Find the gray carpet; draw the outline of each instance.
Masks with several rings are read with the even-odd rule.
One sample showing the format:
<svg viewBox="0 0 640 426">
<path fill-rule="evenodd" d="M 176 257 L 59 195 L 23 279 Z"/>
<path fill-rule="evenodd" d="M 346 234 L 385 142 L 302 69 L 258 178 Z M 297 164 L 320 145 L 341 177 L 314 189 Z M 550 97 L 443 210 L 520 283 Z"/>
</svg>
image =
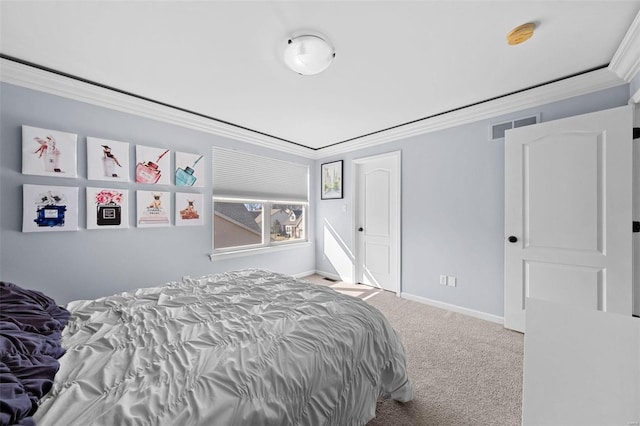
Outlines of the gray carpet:
<svg viewBox="0 0 640 426">
<path fill-rule="evenodd" d="M 524 339 L 522 334 L 504 329 L 501 325 L 396 297 L 395 294 L 359 285 L 328 281 L 316 274 L 304 279 L 323 285 L 328 285 L 338 291 L 362 298 L 382 312 L 401 336 L 406 350 L 409 375 L 414 387 L 414 400 L 404 404 L 393 401 L 378 401 L 375 419 L 369 422 L 366 426 L 427 426 L 492 425 L 521 425 L 522 376 L 523 348 Z"/>
</svg>

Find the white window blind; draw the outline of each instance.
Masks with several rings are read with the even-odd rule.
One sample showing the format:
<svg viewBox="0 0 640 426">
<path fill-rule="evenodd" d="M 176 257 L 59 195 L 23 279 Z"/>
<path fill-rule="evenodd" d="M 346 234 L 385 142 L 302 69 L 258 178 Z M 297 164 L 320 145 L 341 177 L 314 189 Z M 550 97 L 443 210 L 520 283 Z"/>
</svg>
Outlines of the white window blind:
<svg viewBox="0 0 640 426">
<path fill-rule="evenodd" d="M 213 147 L 212 152 L 213 197 L 222 197 L 272 200 L 308 203 L 308 188 L 309 170 L 308 166 L 217 147 Z"/>
</svg>

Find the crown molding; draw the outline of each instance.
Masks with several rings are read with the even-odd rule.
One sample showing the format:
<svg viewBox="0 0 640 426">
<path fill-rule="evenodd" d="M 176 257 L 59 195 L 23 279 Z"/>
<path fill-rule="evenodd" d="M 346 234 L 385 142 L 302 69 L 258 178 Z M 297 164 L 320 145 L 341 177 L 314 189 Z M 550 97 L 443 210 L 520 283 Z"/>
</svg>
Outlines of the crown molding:
<svg viewBox="0 0 640 426">
<path fill-rule="evenodd" d="M 625 83 L 618 73 L 606 68 L 601 69 L 562 80 L 451 112 L 359 138 L 355 140 L 316 150 L 292 143 L 287 142 L 215 120 L 173 108 L 31 66 L 0 58 L 0 81 L 7 83 L 115 110 L 140 116 L 268 148 L 311 159 L 318 159 L 341 154 L 406 138 L 498 116 L 618 86 Z M 634 46 L 623 50 L 634 51 Z"/>
<path fill-rule="evenodd" d="M 315 151 L 316 158 L 323 158 L 406 138 L 445 129 L 499 116 L 582 95 L 626 84 L 619 76 L 608 69 L 603 68 L 594 71 L 551 83 L 528 90 L 489 101 L 431 118 L 426 119 L 355 140 Z"/>
<path fill-rule="evenodd" d="M 314 151 L 309 148 L 280 140 L 255 132 L 177 109 L 106 88 L 3 58 L 0 58 L 0 81 L 11 84 L 83 102 L 160 121 L 192 129 L 289 153 L 309 158 Z"/>
<path fill-rule="evenodd" d="M 640 11 L 630 26 L 612 59 L 608 68 L 615 73 L 626 82 L 631 81 L 640 71 Z"/>
</svg>

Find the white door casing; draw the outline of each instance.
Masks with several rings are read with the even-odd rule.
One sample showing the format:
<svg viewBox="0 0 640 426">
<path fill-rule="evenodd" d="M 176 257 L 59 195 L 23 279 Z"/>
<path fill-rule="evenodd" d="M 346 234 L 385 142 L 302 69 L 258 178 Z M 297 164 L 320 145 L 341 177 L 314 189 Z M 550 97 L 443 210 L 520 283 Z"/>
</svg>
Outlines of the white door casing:
<svg viewBox="0 0 640 426">
<path fill-rule="evenodd" d="M 633 195 L 633 221 L 640 221 L 640 139 L 635 139 L 633 143 L 633 183 L 632 187 Z M 633 274 L 634 286 L 634 315 L 640 317 L 640 234 L 635 233 L 633 237 L 633 265 L 634 270 Z M 634 128 L 640 128 L 640 104 L 637 103 L 633 105 L 634 109 Z M 637 92 L 640 93 L 640 88 Z"/>
<path fill-rule="evenodd" d="M 401 153 L 397 152 L 353 160 L 354 196 L 355 206 L 354 211 L 356 260 L 355 271 L 355 281 L 400 294 L 400 211 L 401 207 L 400 184 Z"/>
<path fill-rule="evenodd" d="M 505 327 L 524 332 L 526 299 L 531 297 L 598 310 L 631 315 L 632 311 L 632 188 L 632 109 L 626 106 L 507 131 L 505 141 Z"/>
</svg>

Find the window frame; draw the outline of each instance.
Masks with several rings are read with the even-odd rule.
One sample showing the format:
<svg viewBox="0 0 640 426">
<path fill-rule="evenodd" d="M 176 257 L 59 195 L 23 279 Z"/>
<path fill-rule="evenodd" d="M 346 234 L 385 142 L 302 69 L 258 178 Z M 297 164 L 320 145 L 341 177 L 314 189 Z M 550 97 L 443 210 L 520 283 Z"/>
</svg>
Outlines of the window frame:
<svg viewBox="0 0 640 426">
<path fill-rule="evenodd" d="M 211 217 L 212 231 L 212 253 L 209 255 L 211 260 L 256 254 L 263 252 L 271 252 L 289 248 L 293 248 L 311 245 L 309 238 L 309 202 L 282 200 L 243 198 L 221 197 L 212 195 L 212 213 Z M 262 204 L 262 242 L 259 244 L 251 244 L 238 246 L 219 248 L 215 248 L 215 202 L 220 202 L 250 204 Z M 305 238 L 296 239 L 287 241 L 271 241 L 271 207 L 278 204 L 289 204 L 302 206 L 303 210 L 304 233 Z"/>
</svg>

